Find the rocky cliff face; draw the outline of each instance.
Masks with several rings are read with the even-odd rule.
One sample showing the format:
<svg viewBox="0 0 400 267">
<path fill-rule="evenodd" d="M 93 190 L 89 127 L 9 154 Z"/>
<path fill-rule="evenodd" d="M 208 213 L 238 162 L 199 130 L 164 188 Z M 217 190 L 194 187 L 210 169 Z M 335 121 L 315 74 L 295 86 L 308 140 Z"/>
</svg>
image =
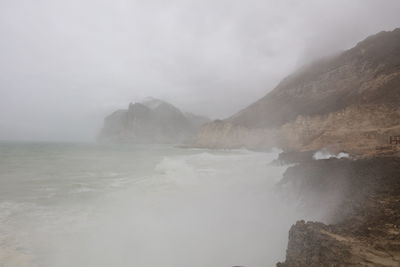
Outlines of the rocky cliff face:
<svg viewBox="0 0 400 267">
<path fill-rule="evenodd" d="M 400 133 L 400 108 L 390 107 L 386 105 L 353 105 L 341 110 L 323 115 L 318 115 L 310 117 L 299 116 L 293 121 L 285 124 L 280 127 L 277 142 L 279 146 L 287 150 L 306 151 L 318 150 L 325 147 L 334 153 L 345 151 L 353 155 L 365 156 L 377 153 L 376 148 L 387 146 L 389 137 Z"/>
<path fill-rule="evenodd" d="M 342 159 L 318 160 L 306 160 L 295 166 L 288 168 L 280 185 L 281 190 L 290 190 L 296 195 L 301 209 L 326 223 L 308 222 L 300 221 L 293 225 L 289 233 L 289 240 L 285 262 L 276 264 L 278 267 L 333 266 L 400 266 L 400 157 L 380 157 L 357 160 Z"/>
<path fill-rule="evenodd" d="M 348 150 L 348 136 L 356 134 L 361 146 L 365 143 L 361 140 L 366 136 L 365 144 L 373 146 L 386 142 L 377 141 L 371 142 L 369 136 L 377 135 L 379 140 L 387 139 L 387 134 L 392 133 L 400 134 L 399 130 L 400 76 L 400 28 L 390 32 L 382 32 L 372 36 L 359 43 L 353 48 L 333 57 L 324 59 L 303 67 L 283 80 L 278 86 L 264 97 L 248 107 L 229 118 L 223 121 L 231 129 L 229 133 L 236 133 L 235 127 L 256 139 L 255 143 L 268 144 L 273 143 L 284 144 L 287 149 L 318 149 L 327 145 L 336 145 L 342 150 Z M 226 133 L 220 123 L 213 122 L 202 130 L 197 140 L 197 145 L 202 146 L 225 147 L 231 138 L 235 141 L 229 145 L 242 146 L 248 145 L 246 140 L 237 140 L 229 134 L 227 139 L 222 138 Z M 265 130 L 278 132 L 279 139 L 266 141 Z M 349 125 L 354 126 L 351 133 L 341 131 Z M 311 125 L 311 130 L 299 130 L 298 126 Z M 378 132 L 378 125 L 386 129 L 388 133 Z M 357 146 L 349 148 L 356 151 L 364 149 Z M 386 114 L 392 119 L 380 121 Z M 319 136 L 319 141 L 309 142 Z M 215 140 L 225 140 L 219 143 Z"/>
<path fill-rule="evenodd" d="M 198 132 L 196 140 L 196 146 L 200 147 L 215 148 L 238 148 L 245 147 L 251 149 L 257 149 L 269 147 L 272 147 L 274 144 L 272 140 L 275 140 L 277 132 L 275 129 L 267 129 L 263 128 L 255 129 L 251 129 L 228 122 L 220 120 L 218 120 L 205 124 Z"/>
<path fill-rule="evenodd" d="M 190 141 L 194 136 L 197 131 L 202 124 L 208 122 L 207 118 L 188 113 L 184 113 L 169 103 L 156 99 L 151 98 L 139 103 L 130 104 L 127 110 L 118 110 L 105 118 L 103 128 L 99 136 L 99 140 L 103 142 L 132 143 L 182 143 Z"/>
</svg>

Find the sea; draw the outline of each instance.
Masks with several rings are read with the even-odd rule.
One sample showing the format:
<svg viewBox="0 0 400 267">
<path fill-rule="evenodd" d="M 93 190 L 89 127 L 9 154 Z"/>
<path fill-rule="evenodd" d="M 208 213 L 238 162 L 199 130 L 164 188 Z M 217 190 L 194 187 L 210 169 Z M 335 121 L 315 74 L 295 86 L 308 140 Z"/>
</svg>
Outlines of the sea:
<svg viewBox="0 0 400 267">
<path fill-rule="evenodd" d="M 276 187 L 287 167 L 271 164 L 280 151 L 258 152 L 243 150 L 214 150 L 181 148 L 171 145 L 116 145 L 60 143 L 1 142 L 0 147 L 0 267 L 128 267 L 229 267 L 233 266 L 262 267 L 273 266 L 284 259 L 290 226 L 302 216 L 293 203 L 287 200 Z"/>
</svg>

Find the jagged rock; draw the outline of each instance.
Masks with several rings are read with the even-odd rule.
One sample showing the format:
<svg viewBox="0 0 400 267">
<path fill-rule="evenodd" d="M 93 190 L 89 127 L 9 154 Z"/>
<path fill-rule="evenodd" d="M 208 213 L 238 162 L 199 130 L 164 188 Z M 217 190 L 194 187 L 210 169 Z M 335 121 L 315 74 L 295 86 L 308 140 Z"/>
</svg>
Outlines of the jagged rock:
<svg viewBox="0 0 400 267">
<path fill-rule="evenodd" d="M 305 161 L 288 169 L 284 175 L 284 178 L 279 186 L 287 193 L 291 192 L 301 204 L 299 207 L 309 212 L 310 216 L 324 220 L 326 224 L 320 223 L 299 221 L 290 230 L 285 262 L 276 264 L 281 267 L 318 266 L 400 266 L 400 157 L 383 157 L 357 160 L 343 159 L 337 159 Z"/>
<path fill-rule="evenodd" d="M 336 266 L 354 264 L 351 258 L 350 246 L 340 238 L 332 234 L 330 234 L 327 226 L 321 223 L 299 221 L 289 230 L 289 240 L 285 263 L 278 263 L 277 267 L 313 266 L 317 267 L 322 266 Z"/>
<path fill-rule="evenodd" d="M 398 258 L 382 248 L 377 248 L 372 246 L 367 242 L 361 240 L 350 236 L 340 235 L 333 232 L 330 227 L 322 223 L 298 221 L 289 231 L 289 242 L 287 250 L 286 259 L 285 263 L 278 263 L 276 267 L 317 267 L 324 266 L 328 267 L 343 266 L 399 266 L 400 262 Z"/>
</svg>

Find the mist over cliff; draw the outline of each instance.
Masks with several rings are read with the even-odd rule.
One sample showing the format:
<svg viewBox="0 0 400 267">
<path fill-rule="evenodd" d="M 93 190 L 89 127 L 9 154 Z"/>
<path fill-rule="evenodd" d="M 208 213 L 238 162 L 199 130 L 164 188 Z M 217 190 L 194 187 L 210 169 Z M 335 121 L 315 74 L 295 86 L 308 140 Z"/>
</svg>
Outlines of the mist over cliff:
<svg viewBox="0 0 400 267">
<path fill-rule="evenodd" d="M 0 267 L 209 267 L 230 266 L 263 267 L 275 265 L 282 267 L 359 266 L 400 266 L 400 0 L 246 0 L 35 0 L 0 0 Z"/>
<path fill-rule="evenodd" d="M 152 0 L 127 1 L 123 0 L 108 1 L 82 0 L 59 1 L 45 0 L 35 1 L 5 0 L 0 3 L 0 90 L 0 139 L 14 140 L 93 141 L 102 126 L 104 117 L 119 109 L 125 109 L 129 101 L 137 102 L 149 95 L 162 99 L 186 111 L 205 115 L 214 119 L 228 117 L 260 98 L 273 88 L 283 78 L 299 66 L 320 57 L 350 48 L 365 37 L 383 30 L 389 31 L 400 25 L 398 13 L 400 3 L 396 0 L 289 1 L 260 0 L 240 1 L 217 0 L 189 1 L 174 0 L 170 1 Z"/>
<path fill-rule="evenodd" d="M 399 90 L 400 80 L 400 28 L 387 32 L 381 32 L 371 36 L 360 42 L 354 47 L 337 55 L 321 59 L 306 65 L 285 78 L 267 95 L 246 108 L 223 121 L 216 121 L 204 126 L 198 136 L 197 145 L 208 147 L 235 147 L 266 148 L 276 145 L 291 150 L 317 150 L 328 146 L 334 151 L 346 150 L 355 153 L 363 153 L 374 150 L 376 146 L 387 144 L 388 136 L 400 134 L 400 112 L 399 108 L 400 98 Z"/>
</svg>

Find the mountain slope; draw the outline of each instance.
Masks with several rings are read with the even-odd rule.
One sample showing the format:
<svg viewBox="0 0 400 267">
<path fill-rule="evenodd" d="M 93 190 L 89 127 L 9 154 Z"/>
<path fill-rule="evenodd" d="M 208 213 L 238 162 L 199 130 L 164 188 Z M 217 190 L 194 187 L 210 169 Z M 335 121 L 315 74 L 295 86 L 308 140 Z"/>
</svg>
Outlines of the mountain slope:
<svg viewBox="0 0 400 267">
<path fill-rule="evenodd" d="M 364 130 L 363 125 L 368 124 L 368 130 L 379 128 L 374 126 L 375 119 L 371 119 L 369 111 L 376 109 L 385 113 L 379 114 L 374 113 L 374 117 L 383 117 L 388 111 L 393 119 L 383 128 L 393 127 L 400 124 L 399 118 L 400 88 L 400 28 L 390 32 L 381 32 L 366 39 L 358 44 L 353 48 L 333 57 L 323 59 L 303 67 L 280 82 L 280 84 L 263 98 L 224 121 L 226 125 L 231 125 L 229 133 L 210 130 L 216 127 L 207 124 L 200 132 L 197 139 L 197 146 L 207 146 L 211 142 L 213 147 L 223 147 L 223 144 L 217 145 L 208 139 L 216 140 L 223 133 L 225 142 L 237 135 L 238 128 L 241 132 L 247 131 L 249 135 L 261 129 L 268 129 L 269 135 L 262 134 L 257 136 L 260 141 L 250 143 L 271 143 L 278 144 L 289 149 L 307 149 L 306 144 L 301 143 L 304 134 L 310 134 L 307 129 L 299 132 L 299 117 L 303 124 L 310 124 L 317 130 L 321 124 L 321 118 L 328 116 L 340 118 L 344 114 L 353 114 L 358 111 L 363 113 L 358 115 L 358 121 L 352 121 L 352 116 L 342 120 L 330 118 L 332 122 L 338 123 L 337 128 L 345 129 L 345 124 L 355 123 L 360 127 L 356 130 L 360 132 Z M 331 139 L 327 137 L 323 140 L 326 144 L 343 142 L 345 137 L 335 130 L 322 127 L 323 131 L 318 132 L 318 136 L 340 137 Z M 380 140 L 370 145 L 385 144 L 387 133 L 381 133 Z M 252 146 L 244 139 L 240 142 L 234 141 L 237 146 Z M 296 137 L 294 148 L 289 144 L 294 134 Z M 308 147 L 316 149 L 325 144 L 321 144 Z M 273 142 L 261 141 L 266 138 L 273 139 Z M 348 148 L 339 145 L 338 149 L 346 149 Z M 345 110 L 352 110 L 353 112 L 345 112 Z"/>
<path fill-rule="evenodd" d="M 353 48 L 335 57 L 321 60 L 299 70 L 286 78 L 272 91 L 264 97 L 229 119 L 232 123 L 250 127 L 279 126 L 294 119 L 299 115 L 322 115 L 342 109 L 353 104 L 384 104 L 397 105 L 400 98 L 400 78 L 399 74 L 400 66 L 400 28 L 390 32 L 382 32 L 372 36 L 359 43 Z"/>
</svg>

